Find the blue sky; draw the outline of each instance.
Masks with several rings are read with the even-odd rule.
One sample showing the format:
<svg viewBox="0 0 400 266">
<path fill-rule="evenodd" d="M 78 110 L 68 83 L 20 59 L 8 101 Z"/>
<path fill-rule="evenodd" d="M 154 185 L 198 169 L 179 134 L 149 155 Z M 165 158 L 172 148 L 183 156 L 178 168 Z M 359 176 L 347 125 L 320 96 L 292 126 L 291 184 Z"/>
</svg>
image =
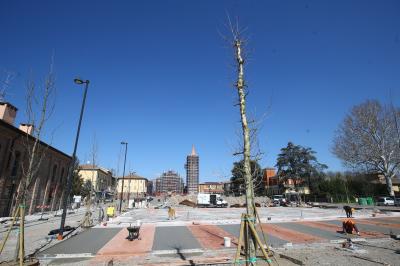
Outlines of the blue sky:
<svg viewBox="0 0 400 266">
<path fill-rule="evenodd" d="M 315 149 L 320 162 L 327 164 L 330 170 L 343 170 L 341 164 L 330 152 L 334 131 L 352 106 L 368 99 L 377 99 L 387 103 L 391 98 L 398 106 L 400 98 L 400 1 L 106 1 L 0 1 L 0 69 L 14 71 L 17 75 L 7 93 L 7 100 L 20 108 L 16 123 L 24 122 L 24 106 L 25 84 L 31 73 L 39 83 L 48 69 L 51 57 L 54 51 L 57 93 L 55 111 L 47 126 L 47 132 L 54 131 L 51 144 L 68 154 L 72 152 L 83 89 L 72 82 L 76 76 L 91 80 L 78 152 L 81 162 L 89 160 L 90 149 L 94 134 L 98 143 L 98 157 L 101 165 L 122 171 L 121 148 L 120 141 L 128 141 L 127 169 L 151 179 L 166 170 L 173 169 L 185 177 L 184 163 L 194 144 L 200 157 L 200 181 L 220 181 L 229 177 L 233 162 L 240 159 L 233 157 L 238 141 L 237 133 L 240 129 L 238 108 L 234 106 L 236 93 L 232 86 L 235 80 L 232 50 L 219 33 L 229 34 L 225 26 L 227 12 L 233 17 L 239 16 L 239 24 L 246 27 L 248 62 L 245 73 L 249 87 L 248 110 L 250 116 L 264 119 L 259 134 L 260 149 L 265 153 L 260 163 L 264 167 L 275 165 L 277 153 L 289 141 Z"/>
</svg>

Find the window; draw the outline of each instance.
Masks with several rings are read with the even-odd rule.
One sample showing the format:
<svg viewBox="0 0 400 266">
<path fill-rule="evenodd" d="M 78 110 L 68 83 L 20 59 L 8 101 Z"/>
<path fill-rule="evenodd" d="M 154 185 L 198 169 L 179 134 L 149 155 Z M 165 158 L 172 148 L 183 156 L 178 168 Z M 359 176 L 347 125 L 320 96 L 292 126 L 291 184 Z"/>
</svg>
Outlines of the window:
<svg viewBox="0 0 400 266">
<path fill-rule="evenodd" d="M 18 169 L 20 162 L 20 158 L 21 156 L 20 152 L 16 152 L 15 155 L 13 166 L 12 165 L 11 177 L 16 177 L 18 173 Z"/>
</svg>

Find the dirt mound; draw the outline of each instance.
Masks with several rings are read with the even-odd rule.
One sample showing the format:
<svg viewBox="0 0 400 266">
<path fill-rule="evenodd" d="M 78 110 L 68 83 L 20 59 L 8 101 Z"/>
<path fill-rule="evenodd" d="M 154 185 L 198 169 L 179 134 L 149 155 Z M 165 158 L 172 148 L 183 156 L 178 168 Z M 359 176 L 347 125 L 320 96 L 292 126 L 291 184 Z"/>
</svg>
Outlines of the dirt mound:
<svg viewBox="0 0 400 266">
<path fill-rule="evenodd" d="M 192 206 L 193 204 L 191 203 L 197 203 L 197 195 L 171 195 L 173 196 L 161 197 L 156 197 L 153 201 L 153 205 L 162 205 L 175 207 L 179 206 L 182 202 L 186 202 L 186 203 L 190 202 L 190 205 L 184 204 L 181 205 Z M 245 201 L 245 196 L 236 197 L 230 196 L 223 196 L 223 198 L 228 204 L 228 206 L 233 206 L 237 207 L 241 206 L 245 206 L 246 200 Z M 257 207 L 267 207 L 271 203 L 271 199 L 267 197 L 255 197 L 255 202 Z"/>
</svg>

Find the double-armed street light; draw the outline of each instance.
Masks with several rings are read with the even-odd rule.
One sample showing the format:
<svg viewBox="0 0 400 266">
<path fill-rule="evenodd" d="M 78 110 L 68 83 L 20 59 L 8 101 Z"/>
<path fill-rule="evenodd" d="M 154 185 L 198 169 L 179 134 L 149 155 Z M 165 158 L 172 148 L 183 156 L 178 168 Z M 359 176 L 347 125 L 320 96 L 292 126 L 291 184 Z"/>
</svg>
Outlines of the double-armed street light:
<svg viewBox="0 0 400 266">
<path fill-rule="evenodd" d="M 125 145 L 125 155 L 124 162 L 123 173 L 122 180 L 121 193 L 120 198 L 119 211 L 121 214 L 122 208 L 123 195 L 124 185 L 125 168 L 126 162 L 126 157 L 127 155 L 128 143 L 123 141 L 120 143 L 123 145 Z M 129 205 L 129 202 L 128 203 Z"/>
<path fill-rule="evenodd" d="M 71 189 L 72 181 L 72 177 L 76 160 L 76 154 L 79 137 L 82 120 L 85 104 L 86 98 L 89 82 L 89 80 L 84 80 L 77 78 L 75 80 L 74 78 L 74 83 L 80 85 L 85 84 L 85 88 L 84 93 L 81 109 L 77 132 L 76 135 L 73 153 L 72 158 L 72 160 L 69 167 L 67 179 L 67 187 L 64 193 L 62 201 L 62 206 L 63 210 L 61 220 L 60 228 L 59 232 L 58 239 L 61 240 L 63 239 L 63 235 L 66 216 L 67 210 L 67 200 L 68 200 Z"/>
</svg>

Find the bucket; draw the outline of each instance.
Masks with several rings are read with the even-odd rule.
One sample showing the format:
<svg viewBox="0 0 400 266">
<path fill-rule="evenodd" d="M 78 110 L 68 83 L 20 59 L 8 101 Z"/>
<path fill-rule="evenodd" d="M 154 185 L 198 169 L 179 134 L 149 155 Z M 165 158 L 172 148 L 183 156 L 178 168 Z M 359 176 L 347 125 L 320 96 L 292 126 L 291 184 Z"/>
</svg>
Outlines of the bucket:
<svg viewBox="0 0 400 266">
<path fill-rule="evenodd" d="M 224 247 L 229 247 L 227 248 L 231 247 L 231 238 L 229 237 L 224 237 Z"/>
</svg>

